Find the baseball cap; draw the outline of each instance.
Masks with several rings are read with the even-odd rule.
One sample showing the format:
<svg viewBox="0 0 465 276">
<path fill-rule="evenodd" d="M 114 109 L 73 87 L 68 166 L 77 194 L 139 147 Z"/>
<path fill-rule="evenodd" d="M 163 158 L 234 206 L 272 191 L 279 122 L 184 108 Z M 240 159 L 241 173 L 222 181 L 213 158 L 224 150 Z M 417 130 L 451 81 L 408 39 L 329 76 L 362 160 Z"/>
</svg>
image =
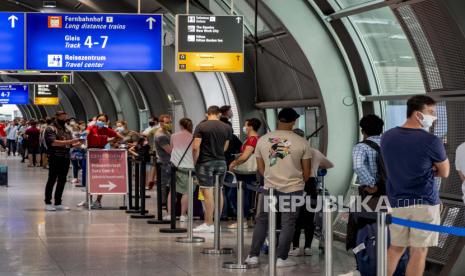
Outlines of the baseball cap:
<svg viewBox="0 0 465 276">
<path fill-rule="evenodd" d="M 300 116 L 294 109 L 290 108 L 283 108 L 278 114 L 278 120 L 283 123 L 290 123 L 296 121 Z"/>
</svg>

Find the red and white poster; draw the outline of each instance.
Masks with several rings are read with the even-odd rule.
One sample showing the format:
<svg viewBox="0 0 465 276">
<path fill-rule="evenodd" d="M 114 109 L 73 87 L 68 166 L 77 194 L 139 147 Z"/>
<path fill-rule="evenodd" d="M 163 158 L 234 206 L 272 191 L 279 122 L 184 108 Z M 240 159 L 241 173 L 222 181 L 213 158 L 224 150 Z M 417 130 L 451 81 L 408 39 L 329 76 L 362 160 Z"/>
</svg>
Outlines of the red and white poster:
<svg viewBox="0 0 465 276">
<path fill-rule="evenodd" d="M 126 150 L 112 150 L 88 149 L 87 169 L 88 189 L 89 194 L 126 194 L 127 192 L 128 169 L 127 158 L 127 154 Z"/>
</svg>

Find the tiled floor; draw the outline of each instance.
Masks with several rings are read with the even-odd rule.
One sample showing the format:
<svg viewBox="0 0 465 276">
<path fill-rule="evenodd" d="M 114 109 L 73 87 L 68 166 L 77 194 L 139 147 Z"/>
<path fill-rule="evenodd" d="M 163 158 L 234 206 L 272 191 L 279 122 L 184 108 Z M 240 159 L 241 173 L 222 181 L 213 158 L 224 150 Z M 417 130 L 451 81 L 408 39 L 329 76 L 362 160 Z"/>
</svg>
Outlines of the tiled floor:
<svg viewBox="0 0 465 276">
<path fill-rule="evenodd" d="M 267 256 L 263 256 L 261 268 L 245 271 L 234 271 L 222 269 L 222 262 L 233 260 L 235 256 L 210 256 L 201 254 L 201 250 L 212 245 L 212 236 L 204 235 L 207 239 L 204 244 L 193 245 L 176 243 L 175 238 L 186 234 L 161 234 L 158 229 L 165 226 L 149 225 L 143 220 L 130 219 L 124 211 L 110 210 L 88 211 L 74 206 L 86 196 L 83 191 L 68 184 L 64 196 L 64 202 L 71 207 L 71 211 L 47 213 L 43 210 L 43 193 L 47 171 L 40 168 L 29 168 L 15 159 L 6 160 L 4 153 L 0 157 L 0 163 L 7 162 L 9 166 L 9 188 L 0 188 L 0 275 L 112 275 L 165 275 L 169 276 L 184 275 L 267 275 Z M 296 268 L 278 269 L 278 275 L 323 275 L 324 258 L 315 247 L 313 256 L 294 258 L 299 264 Z M 334 260 L 335 274 L 349 271 L 353 265 L 353 258 L 336 246 Z M 225 230 L 222 234 L 222 245 L 235 248 L 235 232 Z M 109 196 L 103 199 L 106 206 L 118 206 L 122 204 L 122 198 Z M 246 251 L 251 239 L 252 229 L 245 233 Z M 154 196 L 149 201 L 149 210 L 154 211 Z"/>
</svg>

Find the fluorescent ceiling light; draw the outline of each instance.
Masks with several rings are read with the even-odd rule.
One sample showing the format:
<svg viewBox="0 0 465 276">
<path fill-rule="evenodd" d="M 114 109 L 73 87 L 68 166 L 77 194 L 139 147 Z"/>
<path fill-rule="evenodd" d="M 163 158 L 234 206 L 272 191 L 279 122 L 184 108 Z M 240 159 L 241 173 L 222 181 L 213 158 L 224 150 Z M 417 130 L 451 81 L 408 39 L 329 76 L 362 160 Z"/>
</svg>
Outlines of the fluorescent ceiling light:
<svg viewBox="0 0 465 276">
<path fill-rule="evenodd" d="M 43 1 L 43 7 L 46 8 L 56 8 L 56 1 Z"/>
</svg>

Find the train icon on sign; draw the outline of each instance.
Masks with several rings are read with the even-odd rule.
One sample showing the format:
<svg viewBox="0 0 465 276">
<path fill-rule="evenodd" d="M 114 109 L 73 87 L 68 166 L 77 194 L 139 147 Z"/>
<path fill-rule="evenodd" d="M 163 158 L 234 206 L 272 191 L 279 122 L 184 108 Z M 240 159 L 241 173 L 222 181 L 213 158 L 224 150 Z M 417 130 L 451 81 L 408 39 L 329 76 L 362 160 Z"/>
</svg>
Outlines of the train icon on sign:
<svg viewBox="0 0 465 276">
<path fill-rule="evenodd" d="M 62 28 L 62 16 L 48 16 L 48 28 Z"/>
</svg>

